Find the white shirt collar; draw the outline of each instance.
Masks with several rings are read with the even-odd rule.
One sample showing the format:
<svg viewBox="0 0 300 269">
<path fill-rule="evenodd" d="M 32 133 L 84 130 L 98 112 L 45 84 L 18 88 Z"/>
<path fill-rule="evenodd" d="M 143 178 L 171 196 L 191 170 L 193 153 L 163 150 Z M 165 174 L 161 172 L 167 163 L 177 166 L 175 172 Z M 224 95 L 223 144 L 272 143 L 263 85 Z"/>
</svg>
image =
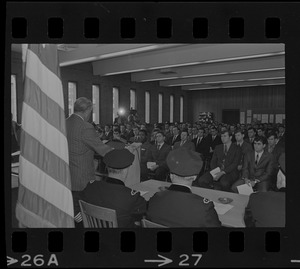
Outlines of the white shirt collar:
<svg viewBox="0 0 300 269">
<path fill-rule="evenodd" d="M 176 183 L 172 183 L 172 185 L 177 185 L 186 187 L 190 189 L 191 190 L 192 190 L 190 186 L 184 184 Z"/>
<path fill-rule="evenodd" d="M 83 117 L 75 113 L 73 114 L 79 117 L 84 121 Z"/>
<path fill-rule="evenodd" d="M 257 154 L 258 154 L 258 162 L 259 161 L 264 151 L 263 151 L 259 153 L 257 153 L 255 150 L 255 159 Z"/>
</svg>

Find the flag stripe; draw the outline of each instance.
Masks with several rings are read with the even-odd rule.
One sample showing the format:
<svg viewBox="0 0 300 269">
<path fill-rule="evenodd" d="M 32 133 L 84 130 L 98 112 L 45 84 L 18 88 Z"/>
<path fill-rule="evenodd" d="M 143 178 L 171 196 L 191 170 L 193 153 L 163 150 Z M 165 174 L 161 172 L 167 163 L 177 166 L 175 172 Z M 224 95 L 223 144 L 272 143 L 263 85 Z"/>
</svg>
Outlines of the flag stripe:
<svg viewBox="0 0 300 269">
<path fill-rule="evenodd" d="M 24 100 L 27 104 L 41 115 L 46 121 L 57 129 L 61 132 L 66 136 L 65 118 L 65 114 L 63 109 L 55 102 L 44 93 L 35 82 L 28 78 L 25 80 L 25 84 L 28 90 L 24 94 Z"/>
<path fill-rule="evenodd" d="M 43 65 L 47 67 L 51 72 L 59 77 L 59 68 L 58 57 L 53 57 L 57 52 L 57 46 L 51 46 L 51 47 L 47 45 L 47 47 L 39 44 L 31 44 L 30 47 L 31 52 L 35 54 L 39 59 Z"/>
<path fill-rule="evenodd" d="M 22 125 L 23 130 L 39 141 L 47 148 L 67 163 L 69 163 L 67 138 L 60 132 L 46 121 L 34 110 L 24 102 L 23 104 Z"/>
<path fill-rule="evenodd" d="M 58 225 L 59 227 L 63 227 L 63 226 L 66 221 L 69 223 L 75 222 L 72 216 L 68 215 L 57 207 L 53 205 L 48 203 L 45 199 L 33 192 L 28 189 L 21 184 L 19 187 L 19 201 L 22 205 L 24 208 L 29 209 L 34 214 L 41 217 L 50 223 Z"/>
<path fill-rule="evenodd" d="M 62 184 L 69 189 L 71 189 L 71 185 L 69 169 L 68 163 L 65 162 L 50 151 L 46 148 L 36 139 L 26 132 L 22 131 L 21 134 L 21 139 L 27 142 L 21 145 L 22 156 L 27 160 L 42 170 L 48 175 Z"/>
<path fill-rule="evenodd" d="M 60 209 L 65 212 L 69 215 L 74 216 L 73 201 L 72 195 L 70 190 L 45 173 L 36 166 L 28 161 L 22 156 L 19 157 L 20 165 L 22 168 L 19 173 L 20 184 L 21 184 L 33 192 L 42 197 L 47 201 Z M 33 175 L 39 181 L 34 183 L 32 179 Z"/>
<path fill-rule="evenodd" d="M 63 96 L 62 89 L 62 84 L 58 76 L 50 71 L 30 49 L 28 49 L 27 53 L 26 72 L 26 76 L 36 83 L 43 92 L 50 98 L 54 101 L 64 110 Z"/>
</svg>

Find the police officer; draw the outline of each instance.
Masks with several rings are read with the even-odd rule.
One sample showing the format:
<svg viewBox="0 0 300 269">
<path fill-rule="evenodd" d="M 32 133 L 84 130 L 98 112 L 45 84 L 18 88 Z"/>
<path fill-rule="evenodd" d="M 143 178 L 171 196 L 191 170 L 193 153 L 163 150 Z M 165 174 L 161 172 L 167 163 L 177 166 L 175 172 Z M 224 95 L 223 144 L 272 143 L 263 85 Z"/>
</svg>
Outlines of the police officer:
<svg viewBox="0 0 300 269">
<path fill-rule="evenodd" d="M 108 173 L 108 177 L 100 181 L 91 181 L 83 191 L 83 200 L 92 204 L 116 210 L 117 215 L 118 227 L 125 228 L 130 227 L 134 227 L 134 222 L 140 220 L 146 211 L 146 202 L 139 192 L 134 191 L 124 185 L 124 181 L 127 177 L 128 171 L 128 167 L 134 162 L 134 155 L 127 149 L 123 148 L 115 149 L 104 156 L 103 160 L 107 167 Z"/>
<path fill-rule="evenodd" d="M 199 153 L 181 147 L 170 152 L 167 158 L 167 164 L 170 170 L 170 176 L 172 183 L 168 189 L 156 193 L 149 201 L 147 215 L 147 219 L 156 223 L 169 227 L 220 227 L 221 223 L 215 210 L 213 202 L 191 192 L 192 183 L 196 178 L 202 167 L 203 163 Z"/>
</svg>

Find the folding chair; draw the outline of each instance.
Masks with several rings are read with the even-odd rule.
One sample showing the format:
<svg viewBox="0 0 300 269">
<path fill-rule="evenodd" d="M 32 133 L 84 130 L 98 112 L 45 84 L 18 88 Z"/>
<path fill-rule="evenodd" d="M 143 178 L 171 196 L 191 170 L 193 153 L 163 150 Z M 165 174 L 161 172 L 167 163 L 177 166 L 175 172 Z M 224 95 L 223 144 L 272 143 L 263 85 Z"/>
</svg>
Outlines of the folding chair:
<svg viewBox="0 0 300 269">
<path fill-rule="evenodd" d="M 116 228 L 118 227 L 116 211 L 112 209 L 102 207 L 90 204 L 81 200 L 79 200 L 79 204 L 80 206 L 83 223 L 84 228 Z"/>
</svg>

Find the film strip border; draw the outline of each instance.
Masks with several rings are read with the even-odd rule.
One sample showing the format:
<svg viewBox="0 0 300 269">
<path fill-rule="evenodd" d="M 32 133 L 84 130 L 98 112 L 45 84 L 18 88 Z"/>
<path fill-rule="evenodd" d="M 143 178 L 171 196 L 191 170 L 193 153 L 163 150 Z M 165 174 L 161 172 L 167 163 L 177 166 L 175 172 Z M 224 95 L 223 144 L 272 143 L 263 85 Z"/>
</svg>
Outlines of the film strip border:
<svg viewBox="0 0 300 269">
<path fill-rule="evenodd" d="M 258 266 L 269 266 L 273 264 L 284 267 L 287 263 L 299 265 L 300 260 L 292 259 L 288 261 L 281 256 L 281 250 L 288 247 L 286 238 L 279 231 L 262 229 L 254 233 L 250 230 L 238 230 L 232 231 L 223 229 L 207 231 L 199 230 L 183 230 L 173 229 L 166 231 L 159 229 L 151 229 L 130 231 L 115 229 L 76 231 L 76 237 L 70 229 L 62 231 L 40 231 L 38 239 L 34 231 L 17 231 L 12 233 L 11 241 L 7 247 L 13 251 L 8 253 L 10 263 L 14 259 L 17 266 L 24 261 L 24 255 L 29 264 L 39 266 L 33 260 L 37 256 L 47 264 L 51 260 L 57 260 L 57 264 L 66 264 L 71 267 L 80 264 L 99 266 L 131 266 L 136 265 L 143 266 L 161 266 L 169 264 L 171 266 L 189 266 L 194 267 L 198 265 L 207 266 L 227 264 L 230 260 L 231 266 L 241 266 L 245 265 Z M 219 260 L 213 255 L 207 255 L 209 252 L 219 256 Z M 90 264 L 89 259 L 93 260 L 94 264 Z M 86 263 L 81 263 L 83 258 Z"/>
<path fill-rule="evenodd" d="M 52 3 L 17 3 L 18 9 L 14 9 L 16 3 L 7 3 L 9 13 L 7 19 L 8 27 L 7 38 L 15 42 L 21 42 L 25 40 L 33 40 L 40 43 L 73 42 L 74 39 L 83 42 L 104 42 L 108 40 L 112 42 L 178 42 L 216 42 L 220 40 L 230 42 L 251 42 L 259 40 L 261 42 L 279 42 L 287 37 L 291 29 L 287 29 L 289 18 L 287 12 L 288 6 L 293 9 L 292 4 L 287 4 L 285 9 L 278 3 L 259 3 L 260 8 L 250 3 L 188 3 L 184 5 L 180 3 L 145 3 L 141 4 L 133 3 L 95 3 L 91 5 L 75 2 L 70 10 L 68 3 L 60 3 L 57 9 Z M 33 16 L 35 10 L 39 10 L 39 16 Z M 283 16 L 285 20 L 281 21 Z"/>
</svg>

